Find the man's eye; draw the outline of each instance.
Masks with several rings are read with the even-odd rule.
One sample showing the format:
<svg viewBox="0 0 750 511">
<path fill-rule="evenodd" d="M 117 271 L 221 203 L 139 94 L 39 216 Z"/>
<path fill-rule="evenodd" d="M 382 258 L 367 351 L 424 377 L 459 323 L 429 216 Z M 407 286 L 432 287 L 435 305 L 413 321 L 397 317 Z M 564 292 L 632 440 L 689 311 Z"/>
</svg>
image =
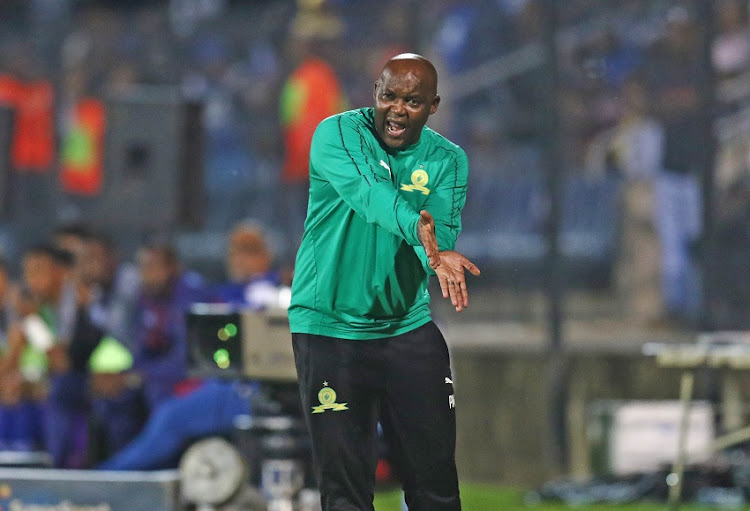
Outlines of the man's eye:
<svg viewBox="0 0 750 511">
<path fill-rule="evenodd" d="M 392 100 L 394 97 L 395 96 L 391 93 L 384 93 L 381 95 L 383 99 L 390 100 Z"/>
<path fill-rule="evenodd" d="M 410 99 L 409 102 L 410 105 L 414 107 L 418 107 L 421 103 L 419 100 L 414 99 Z"/>
</svg>

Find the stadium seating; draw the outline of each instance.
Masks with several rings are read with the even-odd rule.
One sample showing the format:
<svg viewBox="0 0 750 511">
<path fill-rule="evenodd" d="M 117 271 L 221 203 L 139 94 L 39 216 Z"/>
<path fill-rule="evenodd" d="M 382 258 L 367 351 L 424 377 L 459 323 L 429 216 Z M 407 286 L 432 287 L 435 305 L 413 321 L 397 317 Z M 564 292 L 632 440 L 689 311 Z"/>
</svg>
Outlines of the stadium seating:
<svg viewBox="0 0 750 511">
<path fill-rule="evenodd" d="M 496 201 L 491 212 L 481 219 L 464 218 L 464 230 L 456 248 L 478 264 L 495 268 L 502 274 L 534 284 L 539 284 L 546 253 L 544 225 L 547 207 L 544 180 L 538 174 L 502 178 L 496 189 Z M 560 248 L 569 282 L 586 286 L 599 287 L 608 283 L 612 266 L 616 257 L 619 231 L 620 205 L 619 197 L 620 179 L 610 176 L 589 176 L 577 174 L 566 176 L 563 187 L 562 219 L 560 229 Z"/>
</svg>

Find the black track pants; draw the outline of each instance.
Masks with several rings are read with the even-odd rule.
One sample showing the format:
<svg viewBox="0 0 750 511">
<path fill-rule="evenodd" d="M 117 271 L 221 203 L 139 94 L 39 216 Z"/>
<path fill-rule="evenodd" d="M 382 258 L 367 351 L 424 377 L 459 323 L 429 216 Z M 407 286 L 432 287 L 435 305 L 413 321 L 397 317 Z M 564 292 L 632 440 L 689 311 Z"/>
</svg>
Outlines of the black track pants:
<svg viewBox="0 0 750 511">
<path fill-rule="evenodd" d="M 437 326 L 432 322 L 400 336 L 376 340 L 356 341 L 309 334 L 292 334 L 303 409 L 312 439 L 314 464 L 321 493 L 323 511 L 372 511 L 377 455 L 377 422 L 381 423 L 387 441 L 394 453 L 397 471 L 402 478 L 409 511 L 457 511 L 461 509 L 455 460 L 456 427 L 452 378 L 447 346 Z"/>
</svg>

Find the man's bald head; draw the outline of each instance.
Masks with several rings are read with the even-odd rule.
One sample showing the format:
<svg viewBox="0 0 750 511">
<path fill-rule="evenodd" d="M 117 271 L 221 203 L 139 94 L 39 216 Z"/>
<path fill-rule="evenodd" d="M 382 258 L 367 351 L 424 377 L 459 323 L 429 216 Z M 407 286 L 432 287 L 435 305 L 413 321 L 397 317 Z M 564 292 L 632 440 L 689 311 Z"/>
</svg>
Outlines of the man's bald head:
<svg viewBox="0 0 750 511">
<path fill-rule="evenodd" d="M 437 91 L 437 72 L 431 62 L 422 56 L 411 53 L 404 53 L 391 58 L 385 65 L 374 87 L 374 118 L 375 128 L 381 140 L 388 146 L 394 149 L 403 149 L 412 145 L 419 141 L 422 130 L 429 116 L 436 112 L 440 101 Z"/>
<path fill-rule="evenodd" d="M 438 78 L 436 69 L 432 63 L 426 58 L 418 54 L 412 53 L 403 53 L 393 57 L 387 61 L 381 73 L 381 78 L 383 73 L 388 72 L 410 72 L 419 76 L 420 80 L 424 81 L 428 88 L 433 94 L 437 94 L 437 86 Z"/>
</svg>

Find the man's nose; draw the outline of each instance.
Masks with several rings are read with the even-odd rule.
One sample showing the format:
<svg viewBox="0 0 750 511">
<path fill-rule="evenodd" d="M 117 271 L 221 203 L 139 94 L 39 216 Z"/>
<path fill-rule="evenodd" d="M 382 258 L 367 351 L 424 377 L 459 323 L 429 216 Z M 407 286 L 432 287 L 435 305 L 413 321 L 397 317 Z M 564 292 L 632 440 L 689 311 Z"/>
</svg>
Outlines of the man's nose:
<svg viewBox="0 0 750 511">
<path fill-rule="evenodd" d="M 397 99 L 397 100 L 393 102 L 391 109 L 391 110 L 394 114 L 401 115 L 405 115 L 406 110 L 405 107 L 405 102 L 401 99 Z"/>
</svg>

